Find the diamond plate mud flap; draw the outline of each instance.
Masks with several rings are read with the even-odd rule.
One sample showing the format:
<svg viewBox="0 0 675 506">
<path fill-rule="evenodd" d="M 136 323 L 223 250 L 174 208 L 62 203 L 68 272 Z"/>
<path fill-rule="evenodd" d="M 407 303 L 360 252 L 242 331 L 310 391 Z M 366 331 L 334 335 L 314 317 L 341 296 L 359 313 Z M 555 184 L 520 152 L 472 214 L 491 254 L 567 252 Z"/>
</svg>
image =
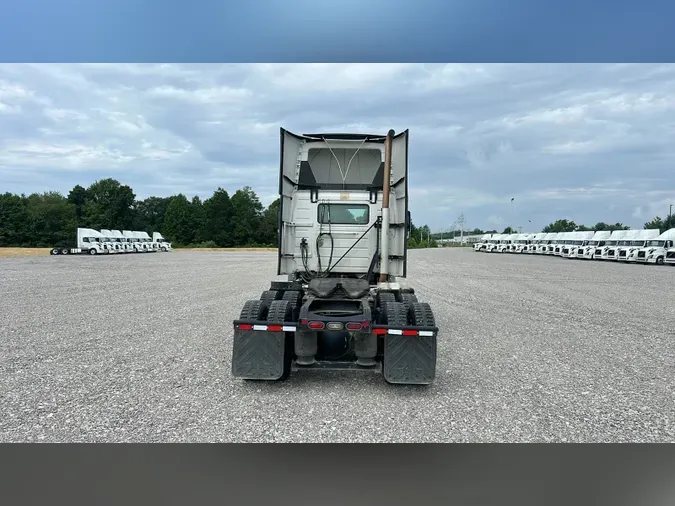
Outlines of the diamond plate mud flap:
<svg viewBox="0 0 675 506">
<path fill-rule="evenodd" d="M 389 383 L 396 384 L 427 385 L 432 383 L 435 378 L 437 355 L 437 339 L 438 329 L 434 327 L 420 327 L 390 328 L 379 325 L 374 331 L 383 335 L 384 342 L 383 371 L 384 379 Z"/>
<path fill-rule="evenodd" d="M 295 331 L 295 327 L 288 324 L 274 324 L 267 322 L 236 321 L 234 328 L 233 350 L 232 357 L 232 373 L 235 378 L 251 380 L 263 380 L 276 381 L 287 375 L 292 357 L 292 340 L 287 338 L 287 333 Z"/>
</svg>

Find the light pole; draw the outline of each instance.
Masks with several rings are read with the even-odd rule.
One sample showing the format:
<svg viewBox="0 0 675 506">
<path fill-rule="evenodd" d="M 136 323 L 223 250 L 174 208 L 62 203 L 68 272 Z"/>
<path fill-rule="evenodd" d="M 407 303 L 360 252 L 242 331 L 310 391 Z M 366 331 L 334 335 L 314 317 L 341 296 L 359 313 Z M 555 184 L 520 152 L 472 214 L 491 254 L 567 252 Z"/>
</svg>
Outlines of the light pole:
<svg viewBox="0 0 675 506">
<path fill-rule="evenodd" d="M 672 212 L 673 204 L 670 204 L 669 209 L 668 222 L 671 229 L 672 227 Z"/>
</svg>

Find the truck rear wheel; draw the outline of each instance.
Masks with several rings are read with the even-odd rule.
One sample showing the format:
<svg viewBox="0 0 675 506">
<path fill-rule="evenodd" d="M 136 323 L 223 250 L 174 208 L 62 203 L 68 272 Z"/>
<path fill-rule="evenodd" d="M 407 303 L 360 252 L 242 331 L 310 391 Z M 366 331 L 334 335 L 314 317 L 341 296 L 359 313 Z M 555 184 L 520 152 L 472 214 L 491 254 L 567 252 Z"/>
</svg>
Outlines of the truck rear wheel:
<svg viewBox="0 0 675 506">
<path fill-rule="evenodd" d="M 267 316 L 267 321 L 271 323 L 284 323 L 293 321 L 294 310 L 292 304 L 286 300 L 273 300 L 270 305 Z M 293 339 L 286 335 L 284 337 L 284 345 L 283 372 L 281 376 L 277 381 L 284 381 L 290 376 L 293 357 L 294 345 Z"/>
<path fill-rule="evenodd" d="M 401 301 L 406 307 L 408 313 L 412 312 L 412 308 L 413 304 L 418 302 L 418 300 L 415 294 L 411 293 L 402 293 L 401 296 Z"/>
<path fill-rule="evenodd" d="M 267 315 L 268 309 L 269 306 L 265 305 L 262 300 L 248 300 L 244 305 L 241 311 L 239 319 L 244 320 L 265 320 Z"/>
<path fill-rule="evenodd" d="M 61 254 L 66 255 L 70 254 L 69 253 L 69 249 L 65 248 L 62 248 L 61 250 Z"/>
<path fill-rule="evenodd" d="M 421 303 L 417 302 L 412 304 L 412 311 L 414 320 L 413 324 L 417 326 L 434 327 L 436 326 L 435 319 L 431 308 L 428 303 Z"/>
<path fill-rule="evenodd" d="M 298 315 L 300 308 L 302 304 L 302 292 L 295 290 L 290 290 L 284 292 L 281 299 L 289 302 L 291 306 L 292 310 L 293 318 L 296 319 Z"/>
<path fill-rule="evenodd" d="M 53 248 L 50 252 L 51 255 L 58 255 L 60 252 L 61 251 L 57 248 Z"/>
<path fill-rule="evenodd" d="M 94 248 L 92 248 L 88 250 L 88 253 L 91 255 L 95 255 L 97 254 L 97 250 Z"/>
<path fill-rule="evenodd" d="M 278 299 L 279 297 L 279 292 L 275 290 L 268 290 L 261 293 L 260 300 L 262 301 L 269 307 L 273 301 Z"/>
<path fill-rule="evenodd" d="M 392 302 L 396 302 L 396 298 L 394 294 L 395 293 L 387 292 L 382 292 L 377 294 L 377 305 L 378 307 L 383 308 L 386 303 Z"/>
<path fill-rule="evenodd" d="M 382 314 L 383 324 L 393 326 L 404 326 L 408 325 L 408 311 L 404 303 L 393 301 L 395 302 L 386 302 L 382 309 Z"/>
</svg>

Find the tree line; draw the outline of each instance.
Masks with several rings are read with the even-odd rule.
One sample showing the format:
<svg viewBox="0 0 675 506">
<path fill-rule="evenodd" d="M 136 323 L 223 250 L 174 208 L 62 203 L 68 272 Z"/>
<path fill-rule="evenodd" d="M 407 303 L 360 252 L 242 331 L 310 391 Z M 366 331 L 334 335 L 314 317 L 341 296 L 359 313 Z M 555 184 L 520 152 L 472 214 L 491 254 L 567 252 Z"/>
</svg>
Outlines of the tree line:
<svg viewBox="0 0 675 506">
<path fill-rule="evenodd" d="M 591 227 L 586 226 L 582 224 L 578 225 L 573 221 L 565 219 L 560 219 L 544 227 L 541 232 L 546 233 L 571 232 L 578 231 L 604 231 L 627 230 L 632 227 L 619 223 L 612 224 L 603 222 L 599 222 Z M 643 229 L 657 229 L 662 233 L 672 228 L 675 228 L 675 214 L 664 218 L 657 216 L 643 225 Z M 484 230 L 478 228 L 464 231 L 462 235 L 472 235 L 493 234 L 501 233 L 495 230 Z M 432 238 L 438 239 L 442 236 L 447 238 L 460 236 L 460 231 L 454 230 L 449 233 L 444 234 L 432 234 Z M 503 234 L 513 234 L 518 233 L 518 229 L 508 226 L 501 232 Z"/>
<path fill-rule="evenodd" d="M 95 181 L 87 188 L 77 185 L 65 196 L 58 192 L 35 193 L 27 196 L 10 193 L 0 194 L 0 247 L 69 247 L 75 242 L 77 228 L 82 228 L 160 232 L 177 247 L 278 247 L 279 198 L 265 208 L 252 188 L 246 186 L 231 194 L 223 188 L 217 188 L 208 199 L 202 200 L 197 196 L 190 198 L 183 194 L 166 197 L 149 197 L 139 201 L 131 187 L 111 178 Z M 429 226 L 417 227 L 413 226 L 413 237 L 424 236 L 424 241 L 413 240 L 409 247 L 435 246 L 434 242 L 428 240 Z"/>
</svg>

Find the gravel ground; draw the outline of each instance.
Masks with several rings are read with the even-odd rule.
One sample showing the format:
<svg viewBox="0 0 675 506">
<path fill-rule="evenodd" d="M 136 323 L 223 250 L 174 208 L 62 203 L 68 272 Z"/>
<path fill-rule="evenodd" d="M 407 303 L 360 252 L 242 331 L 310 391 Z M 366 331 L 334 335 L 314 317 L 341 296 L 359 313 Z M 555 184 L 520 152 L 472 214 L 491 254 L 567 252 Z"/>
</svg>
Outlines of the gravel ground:
<svg viewBox="0 0 675 506">
<path fill-rule="evenodd" d="M 99 441 L 376 442 L 525 441 L 636 442 L 675 441 L 675 268 L 580 261 L 550 257 L 476 253 L 468 249 L 412 250 L 409 280 L 421 299 L 432 304 L 440 329 L 437 381 L 429 387 L 392 387 L 378 375 L 302 371 L 283 383 L 246 383 L 230 377 L 231 324 L 246 299 L 257 298 L 275 276 L 276 253 L 187 252 L 113 257 L 43 257 L 0 259 L 0 441 Z"/>
</svg>

